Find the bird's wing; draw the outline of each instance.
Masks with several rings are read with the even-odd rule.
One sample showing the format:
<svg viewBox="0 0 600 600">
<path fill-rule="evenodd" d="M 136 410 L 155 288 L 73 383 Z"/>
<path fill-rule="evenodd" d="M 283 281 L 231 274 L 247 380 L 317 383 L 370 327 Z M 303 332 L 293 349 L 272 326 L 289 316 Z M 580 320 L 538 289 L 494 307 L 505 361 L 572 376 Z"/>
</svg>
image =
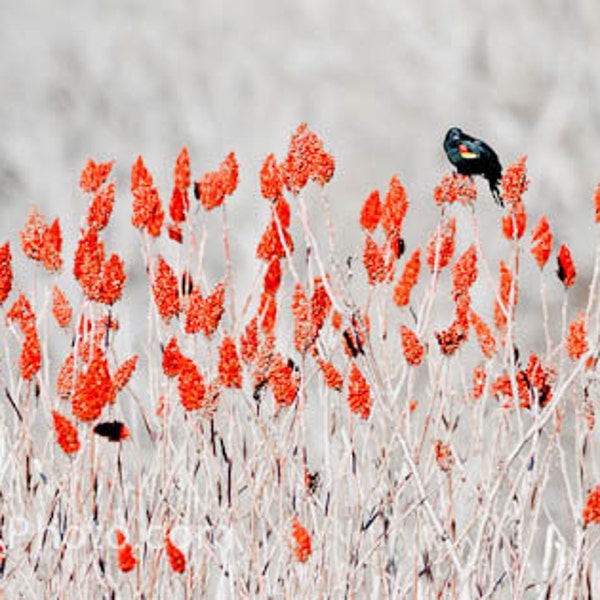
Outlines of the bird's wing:
<svg viewBox="0 0 600 600">
<path fill-rule="evenodd" d="M 483 141 L 479 141 L 479 150 L 480 154 L 496 161 L 498 161 L 498 159 L 497 155 L 493 149 L 484 142 Z"/>
<path fill-rule="evenodd" d="M 494 150 L 483 141 L 474 139 L 462 139 L 458 147 L 460 154 L 463 159 L 470 159 L 481 158 L 495 163 L 498 162 L 498 158 Z"/>
<path fill-rule="evenodd" d="M 486 164 L 487 166 L 487 170 L 490 175 L 499 179 L 501 175 L 502 168 L 497 155 L 495 151 L 483 141 L 478 141 L 478 151 L 479 155 Z"/>
</svg>

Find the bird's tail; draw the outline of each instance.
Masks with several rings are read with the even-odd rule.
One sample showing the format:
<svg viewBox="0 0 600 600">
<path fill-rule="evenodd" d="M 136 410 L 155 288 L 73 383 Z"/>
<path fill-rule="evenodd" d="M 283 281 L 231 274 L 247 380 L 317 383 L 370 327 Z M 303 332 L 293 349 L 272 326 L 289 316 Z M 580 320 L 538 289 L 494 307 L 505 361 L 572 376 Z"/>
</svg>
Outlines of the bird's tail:
<svg viewBox="0 0 600 600">
<path fill-rule="evenodd" d="M 499 180 L 489 182 L 491 192 L 493 197 L 495 201 L 500 207 L 504 207 L 504 201 L 500 193 L 499 186 Z"/>
</svg>

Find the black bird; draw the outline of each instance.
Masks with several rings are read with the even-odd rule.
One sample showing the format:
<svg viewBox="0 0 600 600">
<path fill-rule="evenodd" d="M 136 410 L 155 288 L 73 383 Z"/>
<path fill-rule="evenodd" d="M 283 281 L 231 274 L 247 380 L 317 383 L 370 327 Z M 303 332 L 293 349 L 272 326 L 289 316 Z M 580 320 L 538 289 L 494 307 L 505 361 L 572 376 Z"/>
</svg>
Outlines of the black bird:
<svg viewBox="0 0 600 600">
<path fill-rule="evenodd" d="M 499 191 L 499 184 L 502 174 L 502 167 L 494 150 L 483 141 L 464 133 L 460 128 L 454 127 L 448 130 L 444 140 L 444 149 L 450 162 L 454 165 L 459 173 L 465 175 L 479 175 L 488 180 L 491 192 L 497 204 L 504 207 L 504 203 Z"/>
<path fill-rule="evenodd" d="M 107 438 L 112 442 L 118 442 L 128 438 L 130 435 L 129 429 L 120 421 L 111 421 L 107 422 L 102 422 L 97 424 L 93 429 L 94 433 Z"/>
</svg>

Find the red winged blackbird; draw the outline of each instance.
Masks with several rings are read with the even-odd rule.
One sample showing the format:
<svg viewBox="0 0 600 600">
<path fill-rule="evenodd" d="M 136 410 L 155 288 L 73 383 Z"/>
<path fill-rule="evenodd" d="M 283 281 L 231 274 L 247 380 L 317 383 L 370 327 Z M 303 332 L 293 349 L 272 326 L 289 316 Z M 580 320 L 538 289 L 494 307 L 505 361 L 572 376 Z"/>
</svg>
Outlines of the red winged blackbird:
<svg viewBox="0 0 600 600">
<path fill-rule="evenodd" d="M 494 150 L 483 141 L 475 138 L 465 133 L 459 128 L 453 126 L 446 134 L 444 142 L 444 149 L 450 162 L 454 165 L 459 173 L 465 175 L 480 175 L 488 180 L 491 192 L 498 205 L 505 206 L 499 191 L 499 182 L 502 175 L 502 167 Z"/>
<path fill-rule="evenodd" d="M 93 430 L 98 435 L 108 438 L 109 441 L 118 442 L 128 438 L 130 434 L 129 430 L 124 424 L 118 421 L 110 421 L 108 422 L 101 422 L 96 425 Z"/>
</svg>

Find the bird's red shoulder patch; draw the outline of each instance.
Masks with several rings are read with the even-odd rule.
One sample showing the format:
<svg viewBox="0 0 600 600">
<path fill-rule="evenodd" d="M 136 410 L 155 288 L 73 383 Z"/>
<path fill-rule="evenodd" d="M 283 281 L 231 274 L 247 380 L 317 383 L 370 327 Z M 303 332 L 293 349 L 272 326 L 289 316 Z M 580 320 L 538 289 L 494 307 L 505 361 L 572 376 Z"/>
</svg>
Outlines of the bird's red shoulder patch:
<svg viewBox="0 0 600 600">
<path fill-rule="evenodd" d="M 471 159 L 479 157 L 477 153 L 473 152 L 464 144 L 460 144 L 459 147 L 459 151 L 462 158 L 467 159 Z"/>
</svg>

